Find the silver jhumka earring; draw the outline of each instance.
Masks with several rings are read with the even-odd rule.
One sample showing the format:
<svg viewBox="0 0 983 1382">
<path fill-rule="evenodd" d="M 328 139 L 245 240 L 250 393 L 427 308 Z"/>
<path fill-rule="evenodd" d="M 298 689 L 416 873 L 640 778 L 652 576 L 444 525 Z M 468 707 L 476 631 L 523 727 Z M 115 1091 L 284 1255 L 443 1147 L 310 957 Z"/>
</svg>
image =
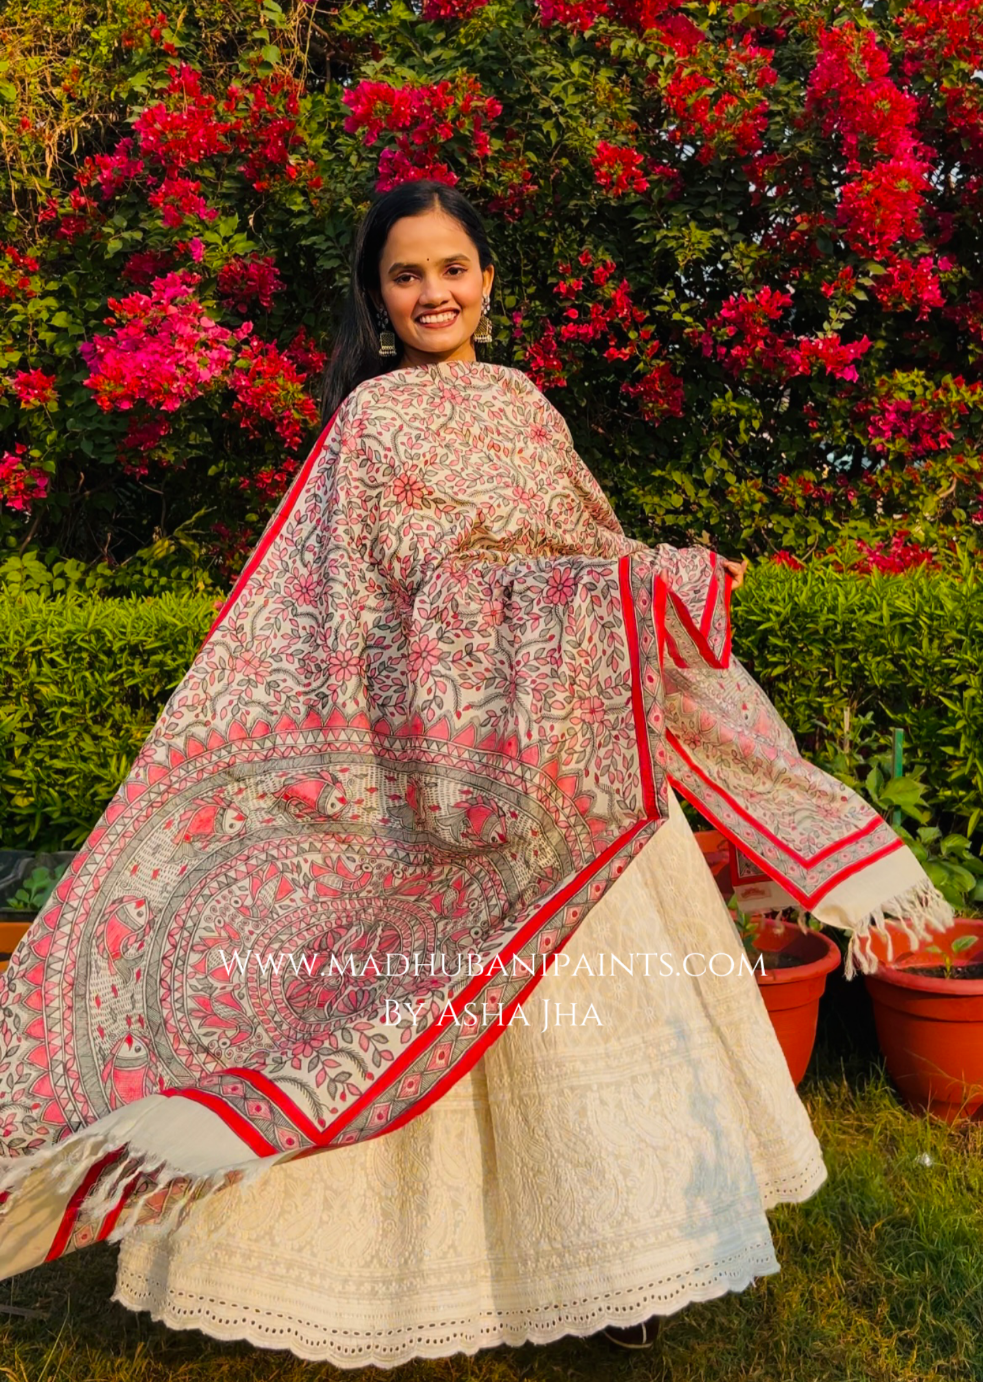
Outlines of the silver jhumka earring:
<svg viewBox="0 0 983 1382">
<path fill-rule="evenodd" d="M 385 308 L 377 308 L 377 320 L 380 332 L 378 354 L 387 357 L 395 356 L 396 352 L 395 335 Z"/>
<path fill-rule="evenodd" d="M 482 313 L 474 335 L 475 343 L 486 344 L 492 342 L 492 324 L 488 314 L 490 306 L 490 295 L 486 293 L 483 297 L 482 304 Z"/>
</svg>

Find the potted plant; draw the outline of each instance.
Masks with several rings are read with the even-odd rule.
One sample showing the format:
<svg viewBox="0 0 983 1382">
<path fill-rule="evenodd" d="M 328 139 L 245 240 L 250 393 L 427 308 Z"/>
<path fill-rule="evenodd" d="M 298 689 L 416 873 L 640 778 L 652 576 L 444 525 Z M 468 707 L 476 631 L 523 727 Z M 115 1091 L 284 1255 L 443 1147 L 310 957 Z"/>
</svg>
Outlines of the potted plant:
<svg viewBox="0 0 983 1382">
<path fill-rule="evenodd" d="M 794 1082 L 798 1086 L 806 1072 L 815 1042 L 820 998 L 824 992 L 828 975 L 841 962 L 840 948 L 812 922 L 805 932 L 792 919 L 796 912 L 748 915 L 740 911 L 732 898 L 731 910 L 756 977 L 758 985 Z"/>
<path fill-rule="evenodd" d="M 703 829 L 694 831 L 694 836 L 724 898 L 730 896 L 732 889 L 730 870 L 730 846 L 727 837 L 717 830 Z"/>
<path fill-rule="evenodd" d="M 74 852 L 65 851 L 52 854 L 24 855 L 6 873 L 0 895 L 0 972 L 4 971 L 14 950 L 74 857 Z"/>
<path fill-rule="evenodd" d="M 871 943 L 879 962 L 877 972 L 863 976 L 871 998 L 879 1043 L 889 1074 L 908 1107 L 950 1123 L 983 1117 L 983 919 L 957 915 L 949 929 L 927 941 L 913 944 L 899 926 L 889 924 L 891 949 L 880 936 Z M 965 835 L 944 835 L 935 826 L 923 826 L 913 838 L 904 828 L 898 828 L 940 890 L 959 912 L 983 902 L 983 861 L 974 855 Z"/>
</svg>

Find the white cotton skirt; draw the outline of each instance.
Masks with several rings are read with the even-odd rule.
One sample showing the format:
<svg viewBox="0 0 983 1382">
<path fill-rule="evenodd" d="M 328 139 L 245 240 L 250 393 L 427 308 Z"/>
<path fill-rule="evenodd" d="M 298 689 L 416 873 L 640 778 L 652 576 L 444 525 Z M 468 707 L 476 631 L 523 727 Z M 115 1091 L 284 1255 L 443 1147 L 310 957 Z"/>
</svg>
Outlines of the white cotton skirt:
<svg viewBox="0 0 983 1382">
<path fill-rule="evenodd" d="M 670 818 L 589 913 L 565 949 L 570 964 L 543 977 L 523 1013 L 453 1088 L 417 1118 L 393 1133 L 274 1167 L 254 1184 L 222 1192 L 194 1207 L 184 1225 L 164 1238 L 134 1232 L 121 1244 L 115 1300 L 176 1328 L 196 1328 L 223 1340 L 242 1339 L 341 1367 L 393 1367 L 411 1360 L 592 1333 L 611 1323 L 627 1325 L 750 1285 L 779 1270 L 765 1209 L 809 1198 L 827 1178 L 821 1150 L 789 1072 L 732 921 L 678 802 L 672 797 Z"/>
</svg>

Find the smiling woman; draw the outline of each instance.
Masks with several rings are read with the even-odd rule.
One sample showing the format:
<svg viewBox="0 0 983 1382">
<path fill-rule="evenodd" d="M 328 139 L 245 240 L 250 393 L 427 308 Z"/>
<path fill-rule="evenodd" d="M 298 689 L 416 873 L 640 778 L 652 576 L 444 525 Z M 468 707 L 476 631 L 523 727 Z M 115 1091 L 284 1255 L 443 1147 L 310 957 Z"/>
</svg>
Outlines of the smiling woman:
<svg viewBox="0 0 983 1382">
<path fill-rule="evenodd" d="M 729 566 L 714 551 L 629 540 L 556 409 L 521 370 L 474 359 L 481 304 L 495 272 L 479 217 L 457 189 L 416 182 L 379 198 L 358 231 L 351 296 L 325 386 L 326 425 L 114 799 L 15 953 L 0 986 L 0 1278 L 105 1237 L 123 1239 L 117 1299 L 167 1321 L 355 1367 L 603 1331 L 614 1343 L 648 1346 L 652 1319 L 778 1270 L 765 1211 L 776 1202 L 807 1199 L 825 1178 L 823 1159 L 727 910 L 673 792 L 679 790 L 816 918 L 852 931 L 848 960 L 869 967 L 871 932 L 891 914 L 919 937 L 952 917 L 912 853 L 866 802 L 801 757 L 789 729 L 731 652 Z M 634 956 L 726 953 L 738 968 L 585 977 L 561 967 L 583 947 Z M 404 363 L 391 368 L 371 317 L 378 301 L 401 339 Z M 558 1021 L 547 1028 L 528 1017 L 547 1000 Z"/>
<path fill-rule="evenodd" d="M 388 235 L 380 264 L 380 290 L 372 295 L 377 307 L 384 308 L 403 347 L 399 365 L 420 365 L 440 360 L 474 360 L 473 340 L 483 313 L 488 310 L 495 270 L 492 264 L 482 269 L 477 251 L 459 222 L 439 209 L 424 215 L 405 217 L 396 222 Z"/>
<path fill-rule="evenodd" d="M 496 268 L 483 223 L 466 198 L 444 184 L 421 180 L 401 184 L 360 223 L 353 254 L 353 290 L 347 299 L 322 394 L 322 415 L 325 422 L 359 382 L 397 368 L 476 360 L 474 344 L 491 340 L 489 313 Z"/>
</svg>

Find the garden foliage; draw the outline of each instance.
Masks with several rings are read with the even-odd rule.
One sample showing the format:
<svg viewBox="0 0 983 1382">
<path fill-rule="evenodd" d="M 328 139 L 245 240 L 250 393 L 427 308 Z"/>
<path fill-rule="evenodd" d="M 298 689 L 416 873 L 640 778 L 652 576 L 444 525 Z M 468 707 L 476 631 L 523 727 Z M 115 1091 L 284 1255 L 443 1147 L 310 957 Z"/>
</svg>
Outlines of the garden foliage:
<svg viewBox="0 0 983 1382">
<path fill-rule="evenodd" d="M 734 648 L 791 725 L 805 754 L 856 787 L 887 815 L 900 804 L 913 831 L 924 825 L 971 837 L 977 850 L 983 841 L 983 674 L 977 651 L 983 644 L 983 578 L 967 557 L 962 573 L 854 576 L 817 564 L 805 573 L 790 572 L 763 562 L 733 597 Z M 83 843 L 202 644 L 216 616 L 213 598 L 171 593 L 158 598 L 107 600 L 74 592 L 55 598 L 30 592 L 0 597 L 0 835 L 6 848 L 72 849 Z M 884 783 L 884 759 L 895 726 L 905 730 L 905 777 L 901 785 Z M 844 735 L 844 710 L 850 710 L 849 735 Z"/>
<path fill-rule="evenodd" d="M 761 0 L 425 0 L 333 5 L 324 0 L 193 0 L 163 10 L 145 0 L 9 0 L 0 19 L 0 132 L 12 177 L 0 214 L 0 580 L 23 588 L 215 592 L 234 577 L 315 434 L 317 382 L 344 290 L 353 230 L 373 190 L 423 175 L 459 184 L 485 213 L 498 259 L 490 359 L 524 368 L 568 416 L 578 447 L 635 537 L 708 542 L 732 554 L 836 552 L 837 561 L 886 571 L 953 560 L 953 542 L 973 550 L 983 519 L 983 274 L 979 230 L 983 193 L 983 11 L 978 0 Z"/>
</svg>

